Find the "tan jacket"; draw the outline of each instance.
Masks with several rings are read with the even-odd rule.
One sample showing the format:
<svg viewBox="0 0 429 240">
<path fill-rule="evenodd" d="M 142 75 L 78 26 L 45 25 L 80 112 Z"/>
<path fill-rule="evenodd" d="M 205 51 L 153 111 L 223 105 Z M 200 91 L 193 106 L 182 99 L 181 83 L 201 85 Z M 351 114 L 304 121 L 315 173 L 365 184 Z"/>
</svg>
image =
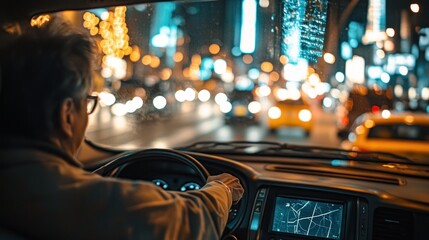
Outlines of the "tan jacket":
<svg viewBox="0 0 429 240">
<path fill-rule="evenodd" d="M 166 239 L 219 239 L 227 221 L 228 213 L 232 203 L 232 197 L 225 187 L 216 182 L 207 183 L 200 191 L 189 191 L 185 193 L 165 191 L 149 182 L 125 180 L 105 177 L 90 173 L 82 169 L 77 161 L 60 150 L 42 142 L 16 141 L 9 141 L 0 143 L 0 221 L 2 227 L 31 239 Z"/>
</svg>

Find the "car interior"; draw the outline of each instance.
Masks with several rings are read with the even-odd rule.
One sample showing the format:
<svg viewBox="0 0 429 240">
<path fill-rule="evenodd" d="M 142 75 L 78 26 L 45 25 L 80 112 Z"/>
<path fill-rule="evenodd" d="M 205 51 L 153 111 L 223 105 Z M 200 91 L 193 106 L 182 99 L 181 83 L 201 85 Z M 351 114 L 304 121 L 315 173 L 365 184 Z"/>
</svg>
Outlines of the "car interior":
<svg viewBox="0 0 429 240">
<path fill-rule="evenodd" d="M 205 182 L 208 176 L 226 172 L 238 177 L 245 190 L 242 200 L 231 207 L 227 224 L 222 236 L 222 240 L 241 239 L 256 239 L 269 240 L 292 239 L 296 240 L 311 239 L 366 239 L 370 240 L 393 239 L 427 239 L 429 235 L 429 158 L 425 163 L 413 161 L 405 156 L 383 152 L 361 152 L 321 146 L 293 144 L 281 141 L 261 140 L 254 141 L 244 140 L 222 141 L 210 140 L 206 141 L 184 142 L 175 146 L 159 147 L 142 146 L 129 149 L 109 145 L 86 137 L 77 159 L 83 163 L 86 170 L 109 177 L 150 181 L 166 190 L 183 191 L 199 189 Z M 97 9 L 138 4 L 143 6 L 166 1 L 132 0 L 86 0 L 64 1 L 44 0 L 32 1 L 19 0 L 2 4 L 0 20 L 4 30 L 16 23 L 29 22 L 35 16 L 63 11 L 81 11 L 87 9 Z M 299 2 L 326 3 L 329 9 L 328 22 L 339 17 L 338 12 L 350 10 L 360 0 L 317 0 L 300 1 L 285 0 L 281 1 L 266 1 L 272 4 L 291 4 Z M 209 0 L 193 1 L 183 0 L 176 3 L 213 2 Z M 140 138 L 146 138 L 145 134 L 141 134 Z"/>
</svg>

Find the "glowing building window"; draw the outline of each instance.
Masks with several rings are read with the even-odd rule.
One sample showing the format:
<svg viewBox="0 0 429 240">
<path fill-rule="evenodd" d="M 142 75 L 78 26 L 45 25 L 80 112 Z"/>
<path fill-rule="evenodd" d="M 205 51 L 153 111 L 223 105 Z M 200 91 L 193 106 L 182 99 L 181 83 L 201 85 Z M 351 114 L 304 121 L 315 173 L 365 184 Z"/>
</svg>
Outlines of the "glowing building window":
<svg viewBox="0 0 429 240">
<path fill-rule="evenodd" d="M 256 10 L 257 4 L 255 0 L 243 0 L 242 9 L 242 19 L 241 32 L 240 49 L 242 53 L 252 53 L 255 51 L 256 31 Z"/>
</svg>

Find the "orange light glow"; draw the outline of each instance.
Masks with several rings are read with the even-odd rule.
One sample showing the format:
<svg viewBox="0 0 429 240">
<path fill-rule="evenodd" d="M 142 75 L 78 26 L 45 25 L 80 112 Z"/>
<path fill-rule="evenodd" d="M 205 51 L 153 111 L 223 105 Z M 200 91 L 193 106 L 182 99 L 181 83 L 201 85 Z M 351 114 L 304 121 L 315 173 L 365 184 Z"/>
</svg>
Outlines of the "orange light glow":
<svg viewBox="0 0 429 240">
<path fill-rule="evenodd" d="M 152 58 L 152 62 L 150 64 L 151 67 L 154 68 L 155 68 L 159 67 L 160 63 L 160 59 L 158 57 L 154 56 Z"/>
<path fill-rule="evenodd" d="M 167 80 L 171 77 L 172 73 L 172 70 L 168 68 L 164 68 L 161 72 L 161 76 L 160 76 L 162 80 Z"/>
<path fill-rule="evenodd" d="M 270 81 L 273 81 L 274 82 L 279 80 L 280 78 L 280 74 L 274 71 L 270 73 L 269 76 Z"/>
<path fill-rule="evenodd" d="M 261 70 L 268 73 L 272 71 L 273 71 L 273 64 L 269 62 L 265 61 L 267 62 L 262 62 L 261 65 Z"/>
<path fill-rule="evenodd" d="M 288 62 L 288 57 L 284 55 L 281 55 L 279 59 L 280 63 L 282 63 L 284 65 L 288 63 L 289 61 Z"/>
<path fill-rule="evenodd" d="M 220 46 L 217 44 L 211 44 L 209 47 L 209 52 L 214 55 L 214 54 L 218 54 L 220 51 Z"/>
<path fill-rule="evenodd" d="M 44 24 L 50 21 L 51 17 L 48 15 L 39 15 L 39 16 L 32 18 L 30 23 L 32 27 L 36 27 L 34 26 L 40 27 Z"/>
<path fill-rule="evenodd" d="M 242 60 L 243 58 L 243 62 L 247 64 L 251 64 L 253 61 L 253 57 L 250 55 L 243 55 Z"/>
<path fill-rule="evenodd" d="M 183 61 L 183 59 L 184 57 L 182 52 L 176 52 L 173 57 L 174 62 L 178 63 L 179 62 Z"/>
<path fill-rule="evenodd" d="M 193 55 L 191 59 L 193 65 L 194 64 L 200 65 L 201 63 L 201 56 L 199 55 Z"/>
<path fill-rule="evenodd" d="M 142 62 L 144 65 L 150 65 L 152 61 L 152 56 L 150 55 L 145 55 L 144 57 L 143 55 Z"/>
</svg>

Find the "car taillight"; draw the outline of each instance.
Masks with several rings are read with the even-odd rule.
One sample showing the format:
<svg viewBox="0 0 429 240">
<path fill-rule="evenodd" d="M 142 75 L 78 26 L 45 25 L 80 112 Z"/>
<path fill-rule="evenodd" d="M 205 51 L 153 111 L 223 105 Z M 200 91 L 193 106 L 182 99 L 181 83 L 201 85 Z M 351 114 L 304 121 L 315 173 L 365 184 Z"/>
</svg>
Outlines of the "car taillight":
<svg viewBox="0 0 429 240">
<path fill-rule="evenodd" d="M 373 105 L 371 108 L 372 113 L 379 113 L 380 111 L 380 107 L 376 105 Z"/>
<path fill-rule="evenodd" d="M 349 122 L 349 118 L 345 116 L 346 117 L 343 117 L 340 119 L 342 126 L 347 126 Z"/>
</svg>

